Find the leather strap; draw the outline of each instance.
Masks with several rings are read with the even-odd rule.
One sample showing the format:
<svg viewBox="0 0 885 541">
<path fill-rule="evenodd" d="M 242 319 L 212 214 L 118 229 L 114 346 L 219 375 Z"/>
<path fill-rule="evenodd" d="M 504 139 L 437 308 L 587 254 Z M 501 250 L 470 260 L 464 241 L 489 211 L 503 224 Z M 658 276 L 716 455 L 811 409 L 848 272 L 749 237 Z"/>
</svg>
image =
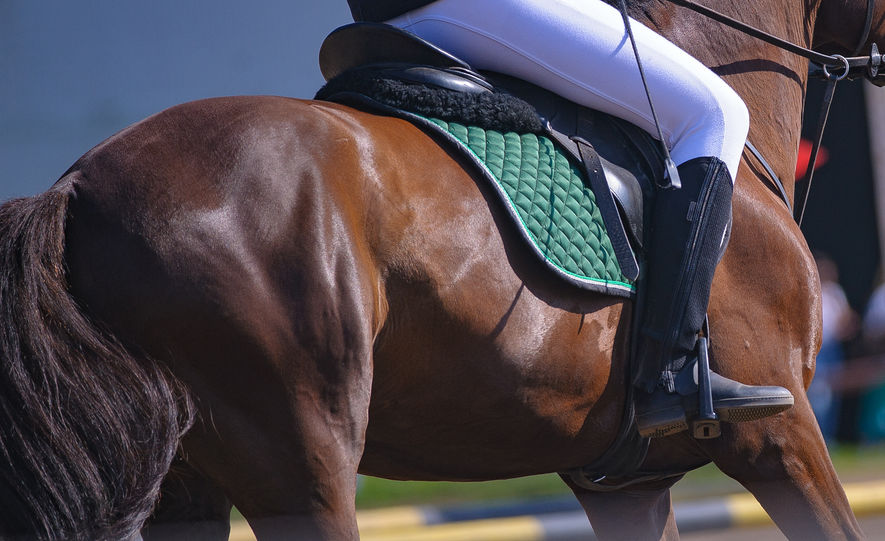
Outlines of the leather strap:
<svg viewBox="0 0 885 541">
<path fill-rule="evenodd" d="M 757 148 L 748 140 L 745 144 L 746 147 L 762 166 L 768 175 L 769 179 L 777 189 L 781 199 L 785 204 L 790 213 L 793 214 L 793 208 L 783 183 L 768 162 Z"/>
<path fill-rule="evenodd" d="M 670 2 L 687 8 L 711 19 L 736 29 L 788 51 L 808 59 L 819 64 L 831 67 L 840 67 L 844 64 L 842 57 L 838 55 L 828 55 L 797 45 L 728 16 L 690 0 L 669 0 Z M 872 21 L 872 9 L 874 0 L 868 0 L 868 16 L 862 36 L 862 40 L 857 48 L 858 50 L 862 47 L 869 35 Z"/>
<path fill-rule="evenodd" d="M 804 183 L 800 183 L 797 187 L 795 196 L 796 206 L 794 210 L 794 217 L 797 223 L 801 226 L 815 170 L 816 161 L 821 144 L 824 130 L 827 122 L 830 108 L 834 95 L 837 82 L 842 78 L 840 77 L 831 77 L 827 85 L 823 102 L 821 108 L 812 149 L 807 170 L 807 179 Z"/>
<path fill-rule="evenodd" d="M 797 186 L 796 197 L 797 206 L 793 209 L 795 221 L 801 225 L 814 173 L 814 168 L 835 90 L 836 83 L 861 67 L 871 79 L 875 78 L 877 69 L 882 59 L 874 45 L 868 57 L 858 57 L 846 58 L 840 55 L 827 55 L 792 43 L 690 0 L 668 0 L 674 4 L 682 6 L 728 26 L 810 60 L 822 66 L 822 73 L 829 81 L 825 92 L 808 167 L 808 178 L 806 182 Z M 867 41 L 871 30 L 874 0 L 867 0 L 866 14 L 863 31 L 853 54 L 856 55 Z M 788 202 L 782 185 L 777 177 L 766 167 L 784 199 Z M 764 165 L 767 165 L 756 150 L 754 153 Z M 841 73 L 831 72 L 829 68 L 841 68 Z"/>
<path fill-rule="evenodd" d="M 571 154 L 581 163 L 587 181 L 594 194 L 597 205 L 610 238 L 614 252 L 622 273 L 631 280 L 637 280 L 639 276 L 639 266 L 627 237 L 626 230 L 606 180 L 601 161 L 598 154 L 590 142 L 578 137 L 571 138 L 551 127 L 548 122 L 545 131 L 550 137 Z"/>
<path fill-rule="evenodd" d="M 867 4 L 865 21 L 862 33 L 857 45 L 853 51 L 852 56 L 860 54 L 861 50 L 868 39 L 871 31 L 874 4 L 874 0 L 868 0 Z"/>
</svg>

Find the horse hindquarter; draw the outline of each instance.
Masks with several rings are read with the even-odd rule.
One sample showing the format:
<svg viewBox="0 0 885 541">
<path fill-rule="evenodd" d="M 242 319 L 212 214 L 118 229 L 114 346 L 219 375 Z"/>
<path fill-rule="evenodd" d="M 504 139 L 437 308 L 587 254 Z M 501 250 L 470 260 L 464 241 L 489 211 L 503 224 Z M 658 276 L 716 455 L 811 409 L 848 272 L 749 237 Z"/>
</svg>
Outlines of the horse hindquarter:
<svg viewBox="0 0 885 541">
<path fill-rule="evenodd" d="M 365 246 L 359 204 L 344 197 L 352 186 L 349 173 L 362 159 L 351 144 L 335 142 L 336 132 L 304 102 L 280 98 L 235 98 L 198 102 L 176 107 L 127 129 L 90 152 L 76 165 L 82 175 L 69 229 L 68 258 L 73 291 L 91 311 L 128 342 L 139 346 L 171 369 L 186 384 L 198 407 L 199 421 L 184 439 L 182 455 L 190 467 L 225 493 L 261 536 L 284 532 L 331 539 L 355 538 L 354 497 L 357 464 L 362 450 L 371 381 L 371 348 L 380 309 L 377 274 Z M 164 509 L 163 516 L 175 516 L 174 510 Z"/>
</svg>

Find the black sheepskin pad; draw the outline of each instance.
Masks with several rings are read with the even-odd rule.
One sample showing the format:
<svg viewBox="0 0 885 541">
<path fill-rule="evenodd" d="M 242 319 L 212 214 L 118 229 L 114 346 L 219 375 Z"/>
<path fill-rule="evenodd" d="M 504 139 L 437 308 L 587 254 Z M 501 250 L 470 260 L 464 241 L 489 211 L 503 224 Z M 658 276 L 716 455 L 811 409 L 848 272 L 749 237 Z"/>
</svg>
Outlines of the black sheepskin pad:
<svg viewBox="0 0 885 541">
<path fill-rule="evenodd" d="M 361 94 L 385 105 L 424 116 L 502 132 L 539 133 L 543 131 L 543 125 L 535 109 L 525 101 L 503 92 L 465 93 L 401 80 L 382 70 L 357 69 L 345 72 L 331 80 L 317 92 L 315 99 L 330 101 L 345 101 L 340 98 L 349 94 Z"/>
</svg>

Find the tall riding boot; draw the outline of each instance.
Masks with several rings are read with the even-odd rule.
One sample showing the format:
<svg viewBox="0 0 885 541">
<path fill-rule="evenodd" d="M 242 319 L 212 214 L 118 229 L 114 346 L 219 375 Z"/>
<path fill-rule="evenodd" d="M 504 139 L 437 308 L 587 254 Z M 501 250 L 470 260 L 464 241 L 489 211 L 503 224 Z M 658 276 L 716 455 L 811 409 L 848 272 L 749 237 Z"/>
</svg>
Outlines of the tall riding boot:
<svg viewBox="0 0 885 541">
<path fill-rule="evenodd" d="M 659 190 L 654 206 L 651 237 L 647 257 L 648 275 L 637 354 L 639 366 L 637 382 L 636 415 L 640 434 L 649 437 L 662 437 L 687 429 L 689 421 L 699 411 L 698 378 L 699 334 L 704 323 L 715 268 L 724 250 L 730 233 L 732 182 L 725 164 L 717 158 L 696 158 L 678 167 L 682 188 Z M 748 386 L 710 372 L 710 387 L 714 410 L 720 421 L 737 422 L 753 420 L 775 414 L 792 406 L 793 398 L 789 390 L 775 386 Z"/>
</svg>

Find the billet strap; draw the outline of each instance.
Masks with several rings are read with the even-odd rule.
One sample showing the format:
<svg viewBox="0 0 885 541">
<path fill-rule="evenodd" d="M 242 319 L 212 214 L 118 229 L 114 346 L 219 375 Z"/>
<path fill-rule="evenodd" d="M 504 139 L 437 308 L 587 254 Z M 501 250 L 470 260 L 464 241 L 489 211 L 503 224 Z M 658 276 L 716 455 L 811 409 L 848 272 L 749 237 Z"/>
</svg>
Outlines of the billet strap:
<svg viewBox="0 0 885 541">
<path fill-rule="evenodd" d="M 578 137 L 572 138 L 577 145 L 578 151 L 588 175 L 588 180 L 595 195 L 597 204 L 608 229 L 608 233 L 612 243 L 614 251 L 622 272 L 628 278 L 634 281 L 639 278 L 640 269 L 626 234 L 626 228 L 617 209 L 611 190 L 606 180 L 601 161 L 598 154 L 590 142 Z"/>
<path fill-rule="evenodd" d="M 546 127 L 546 134 L 577 160 L 582 167 L 584 175 L 593 193 L 620 268 L 625 277 L 634 281 L 638 279 L 640 270 L 638 263 L 629 242 L 625 226 L 617 209 L 598 154 L 589 141 L 579 137 L 570 137 L 556 130 L 548 123 Z"/>
</svg>

